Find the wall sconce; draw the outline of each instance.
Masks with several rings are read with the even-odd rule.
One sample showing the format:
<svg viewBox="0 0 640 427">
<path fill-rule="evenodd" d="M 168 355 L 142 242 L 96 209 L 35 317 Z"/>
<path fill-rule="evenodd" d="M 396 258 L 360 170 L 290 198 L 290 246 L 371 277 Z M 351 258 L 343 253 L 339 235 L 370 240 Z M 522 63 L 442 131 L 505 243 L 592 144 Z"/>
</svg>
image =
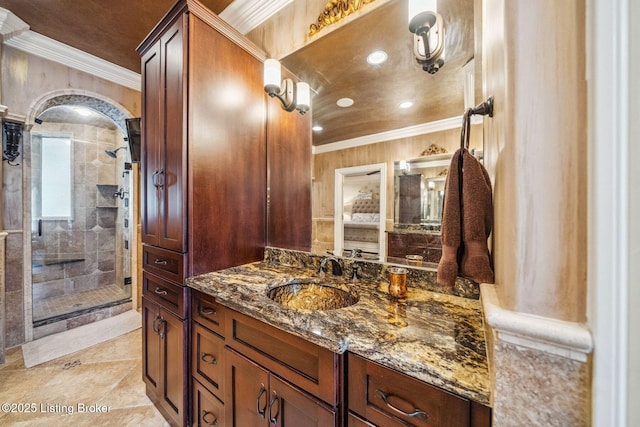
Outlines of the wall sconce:
<svg viewBox="0 0 640 427">
<path fill-rule="evenodd" d="M 289 78 L 281 80 L 281 64 L 275 59 L 266 59 L 264 63 L 264 91 L 271 97 L 275 97 L 279 99 L 283 109 L 290 112 L 296 110 L 301 114 L 305 114 L 310 108 L 311 103 L 310 88 L 308 84 L 304 82 L 299 82 L 294 85 L 293 81 Z"/>
<path fill-rule="evenodd" d="M 423 70 L 431 74 L 435 74 L 444 64 L 445 37 L 444 22 L 442 16 L 437 13 L 437 0 L 409 0 L 408 16 L 409 18 L 409 31 L 414 34 L 414 54 L 418 63 L 422 66 Z"/>
<path fill-rule="evenodd" d="M 18 123 L 10 122 L 3 122 L 3 128 L 4 134 L 2 140 L 3 156 L 3 160 L 7 160 L 9 165 L 15 166 L 20 165 L 12 163 L 20 154 L 19 147 L 23 132 L 23 125 Z"/>
</svg>

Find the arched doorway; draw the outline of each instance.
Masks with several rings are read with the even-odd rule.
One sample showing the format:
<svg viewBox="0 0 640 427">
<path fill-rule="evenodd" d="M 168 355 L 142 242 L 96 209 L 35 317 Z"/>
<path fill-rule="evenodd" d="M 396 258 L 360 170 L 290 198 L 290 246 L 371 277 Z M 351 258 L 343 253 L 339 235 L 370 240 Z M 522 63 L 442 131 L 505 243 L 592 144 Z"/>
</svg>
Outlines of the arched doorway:
<svg viewBox="0 0 640 427">
<path fill-rule="evenodd" d="M 32 317 L 33 339 L 118 314 L 131 308 L 132 288 L 136 274 L 133 258 L 136 238 L 133 170 L 126 133 L 125 119 L 131 117 L 130 113 L 113 101 L 85 92 L 71 93 L 49 93 L 32 106 L 27 122 L 33 124 L 25 141 L 25 149 L 30 155 L 26 161 L 30 206 L 28 210 L 31 240 L 31 271 L 29 287 L 32 304 Z"/>
</svg>

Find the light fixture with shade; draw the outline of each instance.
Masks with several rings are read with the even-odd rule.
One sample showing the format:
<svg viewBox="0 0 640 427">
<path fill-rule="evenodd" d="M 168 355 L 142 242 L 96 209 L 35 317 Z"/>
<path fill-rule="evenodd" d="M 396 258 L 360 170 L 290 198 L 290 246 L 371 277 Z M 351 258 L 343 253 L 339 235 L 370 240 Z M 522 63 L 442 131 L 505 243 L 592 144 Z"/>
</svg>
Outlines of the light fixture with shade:
<svg viewBox="0 0 640 427">
<path fill-rule="evenodd" d="M 287 78 L 283 80 L 281 76 L 281 66 L 278 60 L 269 58 L 264 61 L 264 91 L 271 97 L 278 98 L 283 109 L 290 112 L 296 110 L 301 114 L 305 114 L 310 109 L 311 103 L 310 87 L 306 82 L 300 82 L 295 84 L 291 79 Z"/>
<path fill-rule="evenodd" d="M 422 66 L 423 70 L 431 74 L 435 74 L 444 64 L 445 36 L 444 22 L 442 16 L 437 13 L 437 0 L 409 0 L 408 5 L 409 31 L 414 34 L 414 54 L 418 63 Z"/>
</svg>

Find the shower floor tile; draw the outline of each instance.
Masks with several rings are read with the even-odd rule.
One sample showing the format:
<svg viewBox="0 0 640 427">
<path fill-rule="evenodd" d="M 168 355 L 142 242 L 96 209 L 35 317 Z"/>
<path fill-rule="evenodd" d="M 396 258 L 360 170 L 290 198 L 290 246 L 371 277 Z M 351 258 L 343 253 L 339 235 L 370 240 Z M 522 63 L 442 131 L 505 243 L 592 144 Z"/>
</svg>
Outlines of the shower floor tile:
<svg viewBox="0 0 640 427">
<path fill-rule="evenodd" d="M 79 292 L 73 294 L 51 297 L 38 301 L 34 301 L 33 306 L 33 320 L 35 321 L 52 318 L 73 312 L 83 310 L 113 302 L 126 299 L 131 297 L 130 289 L 125 289 L 114 284 L 95 289 Z"/>
</svg>

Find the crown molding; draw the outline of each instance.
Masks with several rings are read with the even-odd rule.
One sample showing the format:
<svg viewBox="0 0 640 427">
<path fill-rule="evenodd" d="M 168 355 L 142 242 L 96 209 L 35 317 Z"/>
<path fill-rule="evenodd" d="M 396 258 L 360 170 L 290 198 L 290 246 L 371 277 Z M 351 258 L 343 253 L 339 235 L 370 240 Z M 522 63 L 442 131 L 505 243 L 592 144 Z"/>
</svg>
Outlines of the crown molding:
<svg viewBox="0 0 640 427">
<path fill-rule="evenodd" d="M 238 30 L 241 34 L 246 34 L 276 13 L 294 0 L 235 0 L 220 13 L 219 17 Z"/>
<path fill-rule="evenodd" d="M 100 58 L 52 39 L 35 32 L 28 30 L 3 42 L 7 45 L 27 53 L 44 58 L 115 83 L 137 91 L 141 90 L 141 75 Z"/>
<path fill-rule="evenodd" d="M 0 8 L 0 35 L 3 40 L 7 40 L 25 31 L 29 30 L 29 25 L 24 22 L 10 11 L 4 8 Z"/>
<path fill-rule="evenodd" d="M 362 136 L 327 144 L 312 147 L 312 154 L 319 154 L 323 153 L 368 145 L 396 139 L 405 138 L 448 130 L 453 129 L 460 128 L 462 123 L 462 116 L 456 116 L 440 120 L 388 131 Z M 482 116 L 472 116 L 471 123 L 476 124 L 482 123 Z"/>
<path fill-rule="evenodd" d="M 586 363 L 587 357 L 593 350 L 593 340 L 590 330 L 584 325 L 579 323 L 566 321 L 519 312 L 512 311 L 501 308 L 494 284 L 480 284 L 482 303 L 486 321 L 497 333 L 498 339 L 520 346 Z"/>
</svg>

